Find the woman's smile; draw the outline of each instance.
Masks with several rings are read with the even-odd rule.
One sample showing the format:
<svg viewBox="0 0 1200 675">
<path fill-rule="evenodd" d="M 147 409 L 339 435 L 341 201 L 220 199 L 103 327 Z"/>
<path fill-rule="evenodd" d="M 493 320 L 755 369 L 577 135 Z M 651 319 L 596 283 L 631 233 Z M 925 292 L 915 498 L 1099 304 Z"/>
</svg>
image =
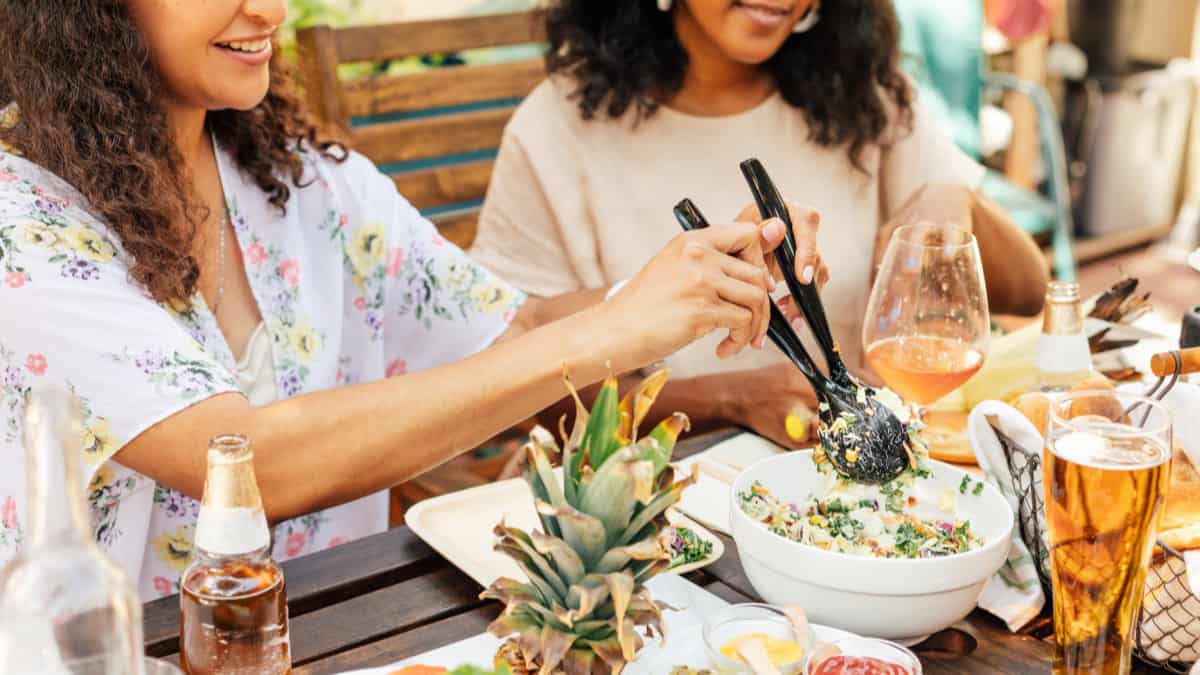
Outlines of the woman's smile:
<svg viewBox="0 0 1200 675">
<path fill-rule="evenodd" d="M 763 28 L 774 29 L 785 23 L 791 22 L 795 7 L 794 3 L 781 4 L 769 2 L 762 0 L 734 0 L 733 9 Z"/>
<path fill-rule="evenodd" d="M 273 52 L 273 48 L 270 35 L 260 36 L 213 43 L 216 47 L 228 55 L 242 63 L 252 66 L 260 66 L 269 62 Z"/>
</svg>

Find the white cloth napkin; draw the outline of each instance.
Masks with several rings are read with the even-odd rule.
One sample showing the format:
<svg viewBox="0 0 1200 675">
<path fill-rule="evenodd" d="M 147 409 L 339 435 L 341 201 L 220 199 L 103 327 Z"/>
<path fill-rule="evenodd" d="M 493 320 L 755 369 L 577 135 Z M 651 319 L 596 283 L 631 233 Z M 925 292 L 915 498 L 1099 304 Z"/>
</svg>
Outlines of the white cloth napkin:
<svg viewBox="0 0 1200 675">
<path fill-rule="evenodd" d="M 1019 522 L 1018 498 L 1007 460 L 999 439 L 988 420 L 988 416 L 994 416 L 1003 433 L 1022 447 L 1040 449 L 1043 443 L 1042 435 L 1020 412 L 1008 405 L 997 401 L 983 401 L 972 410 L 967 423 L 968 438 L 981 468 L 989 481 L 1001 491 Z M 1036 563 L 1022 540 L 1019 525 L 1013 531 L 1011 548 L 1006 563 L 986 585 L 978 603 L 980 607 L 1002 619 L 1011 631 L 1016 631 L 1039 615 L 1046 601 L 1037 572 Z M 1039 474 L 1033 488 L 1041 493 L 1042 485 Z"/>
</svg>

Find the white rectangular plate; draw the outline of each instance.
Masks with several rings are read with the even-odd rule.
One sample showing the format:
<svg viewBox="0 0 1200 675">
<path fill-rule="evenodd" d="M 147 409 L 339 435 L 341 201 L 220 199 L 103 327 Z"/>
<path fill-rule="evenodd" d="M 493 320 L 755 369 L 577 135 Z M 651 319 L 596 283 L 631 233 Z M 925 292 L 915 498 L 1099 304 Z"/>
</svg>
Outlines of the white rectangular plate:
<svg viewBox="0 0 1200 675">
<path fill-rule="evenodd" d="M 511 559 L 493 550 L 495 538 L 493 530 L 502 520 L 509 526 L 529 531 L 541 528 L 534 506 L 531 492 L 523 479 L 517 478 L 444 495 L 420 502 L 406 512 L 405 523 L 412 531 L 449 561 L 485 588 L 498 578 L 507 577 L 524 581 L 526 576 Z M 685 573 L 702 567 L 720 558 L 724 552 L 723 542 L 708 530 L 679 513 L 667 511 L 670 524 L 689 527 L 702 539 L 713 544 L 712 553 L 703 560 L 673 568 L 672 573 Z"/>
<path fill-rule="evenodd" d="M 625 675 L 666 675 L 674 666 L 687 666 L 698 669 L 711 667 L 705 653 L 702 633 L 704 618 L 726 607 L 726 602 L 708 591 L 677 575 L 663 575 L 650 580 L 647 585 L 653 598 L 676 607 L 678 611 L 664 611 L 667 637 L 666 643 L 660 646 L 657 640 L 650 639 L 636 660 L 623 671 Z M 481 668 L 490 668 L 501 641 L 486 633 L 468 639 L 386 667 L 355 671 L 342 675 L 389 675 L 392 671 L 407 665 L 425 665 L 452 668 L 464 665 L 474 665 Z M 815 624 L 812 627 L 818 641 L 830 642 L 853 636 L 849 633 Z"/>
<path fill-rule="evenodd" d="M 685 490 L 677 509 L 688 515 L 692 519 L 715 531 L 730 535 L 730 484 L 702 471 L 696 484 Z M 693 464 L 704 461 L 726 466 L 736 475 L 748 466 L 760 460 L 787 451 L 773 443 L 754 434 L 744 433 L 718 444 L 711 449 L 675 463 L 681 470 L 690 471 Z"/>
</svg>

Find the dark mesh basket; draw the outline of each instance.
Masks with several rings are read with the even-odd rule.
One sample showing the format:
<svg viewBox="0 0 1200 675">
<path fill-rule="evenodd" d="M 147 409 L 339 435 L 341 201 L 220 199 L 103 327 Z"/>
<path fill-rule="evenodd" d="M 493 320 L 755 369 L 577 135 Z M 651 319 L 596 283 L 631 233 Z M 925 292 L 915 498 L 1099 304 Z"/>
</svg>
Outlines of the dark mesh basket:
<svg viewBox="0 0 1200 675">
<path fill-rule="evenodd" d="M 1146 594 L 1140 612 L 1133 653 L 1141 660 L 1172 672 L 1186 675 L 1192 662 L 1184 660 L 1185 652 L 1195 650 L 1200 643 L 1200 599 L 1188 590 L 1184 558 L 1180 552 L 1159 541 L 1146 581 Z M 1021 538 L 1029 549 L 1047 598 L 1052 600 L 1052 587 L 1046 533 L 1041 454 L 1028 452 L 997 431 L 1004 451 L 1018 502 L 1017 520 Z"/>
</svg>

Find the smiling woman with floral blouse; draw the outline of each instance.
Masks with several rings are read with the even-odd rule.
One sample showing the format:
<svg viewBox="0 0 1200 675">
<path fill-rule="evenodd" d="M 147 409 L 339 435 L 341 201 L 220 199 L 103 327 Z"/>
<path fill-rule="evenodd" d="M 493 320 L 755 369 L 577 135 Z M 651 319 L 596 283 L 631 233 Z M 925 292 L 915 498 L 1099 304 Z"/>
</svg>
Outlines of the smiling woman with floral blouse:
<svg viewBox="0 0 1200 675">
<path fill-rule="evenodd" d="M 647 365 L 715 330 L 728 330 L 720 356 L 763 345 L 772 280 L 763 257 L 783 237 L 782 223 L 736 223 L 677 237 L 606 302 L 605 289 L 531 301 L 442 239 L 368 160 L 320 137 L 296 102 L 273 55 L 271 37 L 286 13 L 284 0 L 77 0 L 0 2 L 0 109 L 0 256 L 0 564 L 20 549 L 25 502 L 21 432 L 23 404 L 31 388 L 68 386 L 85 402 L 84 462 L 96 538 L 151 598 L 172 593 L 188 558 L 204 477 L 206 440 L 220 432 L 242 432 L 253 440 L 264 507 L 275 526 L 274 555 L 283 560 L 386 528 L 386 488 L 426 471 L 559 399 L 564 365 L 581 384 Z"/>
</svg>

